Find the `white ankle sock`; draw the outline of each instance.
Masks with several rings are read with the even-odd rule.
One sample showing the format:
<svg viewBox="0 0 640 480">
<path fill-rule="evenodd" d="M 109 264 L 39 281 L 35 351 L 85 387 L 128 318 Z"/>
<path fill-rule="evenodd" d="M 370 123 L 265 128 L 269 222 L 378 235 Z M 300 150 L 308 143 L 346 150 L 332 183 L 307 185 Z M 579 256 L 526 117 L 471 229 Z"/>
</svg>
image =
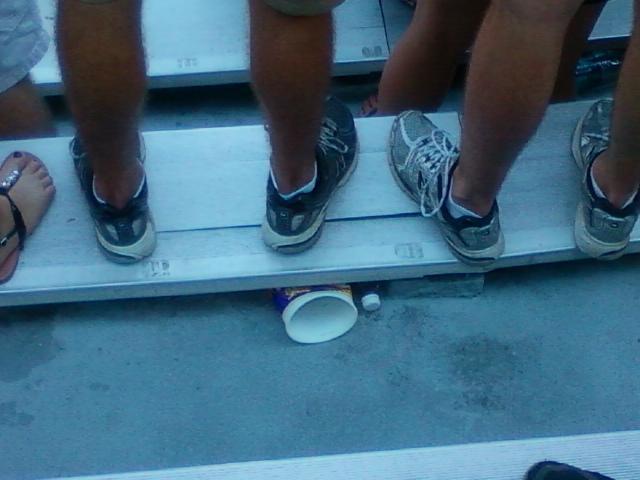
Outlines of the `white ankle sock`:
<svg viewBox="0 0 640 480">
<path fill-rule="evenodd" d="M 469 217 L 478 219 L 482 218 L 482 216 L 460 205 L 454 200 L 452 196 L 453 186 L 453 179 L 451 185 L 446 203 L 446 206 L 449 213 L 454 219 L 458 219 L 464 217 Z"/>
<path fill-rule="evenodd" d="M 295 191 L 288 194 L 284 194 L 280 193 L 278 187 L 276 179 L 274 174 L 272 170 L 270 171 L 271 179 L 277 191 L 281 198 L 287 201 L 292 199 L 301 194 L 307 194 L 313 192 L 316 186 L 317 182 L 318 173 L 317 168 L 317 164 L 314 164 L 314 176 L 312 180 L 308 183 Z"/>
<path fill-rule="evenodd" d="M 95 176 L 93 177 L 92 186 L 93 194 L 96 200 L 101 204 L 105 205 L 109 202 L 107 202 L 97 193 L 95 182 Z M 145 183 L 146 178 L 146 174 L 144 174 L 139 185 L 137 190 L 133 196 L 131 197 L 133 198 L 137 198 L 140 194 L 141 193 Z"/>
<path fill-rule="evenodd" d="M 593 168 L 591 168 L 590 173 L 590 177 L 593 188 L 596 195 L 599 198 L 609 201 L 599 185 L 596 180 L 593 172 Z M 637 194 L 633 194 L 625 203 L 622 208 L 624 209 L 632 204 Z"/>
</svg>

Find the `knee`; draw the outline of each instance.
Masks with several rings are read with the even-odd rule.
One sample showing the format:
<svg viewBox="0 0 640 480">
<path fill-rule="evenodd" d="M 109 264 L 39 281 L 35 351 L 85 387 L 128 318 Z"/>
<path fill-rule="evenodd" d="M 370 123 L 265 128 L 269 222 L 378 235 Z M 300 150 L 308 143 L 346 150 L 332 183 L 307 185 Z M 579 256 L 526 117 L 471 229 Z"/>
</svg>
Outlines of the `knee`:
<svg viewBox="0 0 640 480">
<path fill-rule="evenodd" d="M 523 24 L 532 23 L 552 25 L 559 24 L 568 25 L 582 4 L 584 0 L 496 0 L 495 3 L 497 7 L 507 12 Z"/>
<path fill-rule="evenodd" d="M 343 2 L 345 0 L 264 0 L 267 5 L 284 14 L 292 16 L 314 16 L 328 13 Z"/>
</svg>

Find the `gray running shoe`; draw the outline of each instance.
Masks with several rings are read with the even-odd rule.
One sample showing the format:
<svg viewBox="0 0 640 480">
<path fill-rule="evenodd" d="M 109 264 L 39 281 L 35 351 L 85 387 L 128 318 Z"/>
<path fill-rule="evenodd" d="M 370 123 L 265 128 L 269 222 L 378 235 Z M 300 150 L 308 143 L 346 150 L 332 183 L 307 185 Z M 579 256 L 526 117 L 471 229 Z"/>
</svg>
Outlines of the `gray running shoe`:
<svg viewBox="0 0 640 480">
<path fill-rule="evenodd" d="M 88 204 L 90 213 L 93 220 L 99 248 L 108 259 L 116 263 L 127 264 L 139 262 L 152 254 L 156 246 L 156 234 L 153 219 L 148 204 L 148 188 L 146 178 L 139 192 L 121 210 L 98 200 L 94 194 L 93 185 L 94 174 L 90 164 L 88 156 L 80 140 L 77 136 L 71 142 L 70 149 L 78 178 Z M 139 160 L 144 163 L 144 145 L 141 137 L 141 151 Z"/>
<path fill-rule="evenodd" d="M 358 140 L 353 116 L 347 106 L 335 97 L 328 97 L 325 103 L 325 114 L 316 151 L 318 177 L 316 187 L 312 193 L 301 194 L 290 200 L 284 200 L 279 194 L 270 176 L 267 185 L 267 195 L 266 216 L 262 226 L 263 239 L 266 245 L 279 252 L 287 254 L 300 253 L 312 247 L 320 237 L 329 204 L 337 190 L 346 184 L 356 169 Z"/>
<path fill-rule="evenodd" d="M 608 148 L 610 140 L 610 124 L 614 101 L 606 99 L 595 103 L 579 121 L 573 135 L 572 144 L 572 152 L 575 160 L 582 173 L 582 197 L 577 212 L 575 224 L 575 238 L 578 248 L 589 256 L 603 260 L 614 260 L 622 256 L 628 245 L 631 233 L 637 221 L 640 196 L 636 195 L 632 203 L 623 209 L 617 208 L 608 201 L 596 195 L 591 175 L 592 167 L 596 158 Z"/>
<path fill-rule="evenodd" d="M 497 260 L 504 253 L 505 241 L 500 227 L 498 206 L 495 202 L 490 214 L 480 219 L 471 217 L 453 218 L 446 207 L 453 171 L 457 165 L 459 151 L 447 133 L 437 127 L 419 111 L 407 111 L 396 117 L 391 131 L 388 161 L 393 175 L 400 188 L 411 198 L 420 205 L 422 214 L 426 218 L 435 217 L 443 237 L 454 255 L 464 263 L 474 266 L 486 266 Z"/>
</svg>

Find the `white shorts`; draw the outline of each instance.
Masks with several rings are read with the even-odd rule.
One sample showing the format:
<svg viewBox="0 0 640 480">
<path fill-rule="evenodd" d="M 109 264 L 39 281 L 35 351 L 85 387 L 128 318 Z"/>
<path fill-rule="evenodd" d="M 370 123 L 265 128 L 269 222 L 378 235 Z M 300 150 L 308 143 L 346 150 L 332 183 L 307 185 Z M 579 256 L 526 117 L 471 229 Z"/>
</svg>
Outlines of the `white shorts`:
<svg viewBox="0 0 640 480">
<path fill-rule="evenodd" d="M 32 68 L 40 61 L 45 54 L 49 46 L 50 40 L 48 35 L 43 28 L 40 13 L 35 0 L 0 0 L 0 92 L 4 92 L 15 85 L 27 76 Z"/>
</svg>

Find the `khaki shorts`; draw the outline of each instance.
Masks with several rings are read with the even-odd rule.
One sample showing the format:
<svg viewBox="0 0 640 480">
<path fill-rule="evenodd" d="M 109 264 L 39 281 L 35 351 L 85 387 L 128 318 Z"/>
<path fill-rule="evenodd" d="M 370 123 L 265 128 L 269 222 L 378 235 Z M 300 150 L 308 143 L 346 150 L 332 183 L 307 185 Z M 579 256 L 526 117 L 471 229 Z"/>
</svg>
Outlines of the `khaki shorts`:
<svg viewBox="0 0 640 480">
<path fill-rule="evenodd" d="M 28 75 L 30 71 L 44 56 L 49 46 L 49 35 L 44 31 L 38 8 L 34 0 L 0 0 L 0 93 L 5 91 L 14 86 Z"/>
<path fill-rule="evenodd" d="M 266 3 L 275 9 L 288 15 L 297 16 L 311 16 L 329 12 L 334 8 L 340 5 L 345 0 L 265 0 Z"/>
</svg>

